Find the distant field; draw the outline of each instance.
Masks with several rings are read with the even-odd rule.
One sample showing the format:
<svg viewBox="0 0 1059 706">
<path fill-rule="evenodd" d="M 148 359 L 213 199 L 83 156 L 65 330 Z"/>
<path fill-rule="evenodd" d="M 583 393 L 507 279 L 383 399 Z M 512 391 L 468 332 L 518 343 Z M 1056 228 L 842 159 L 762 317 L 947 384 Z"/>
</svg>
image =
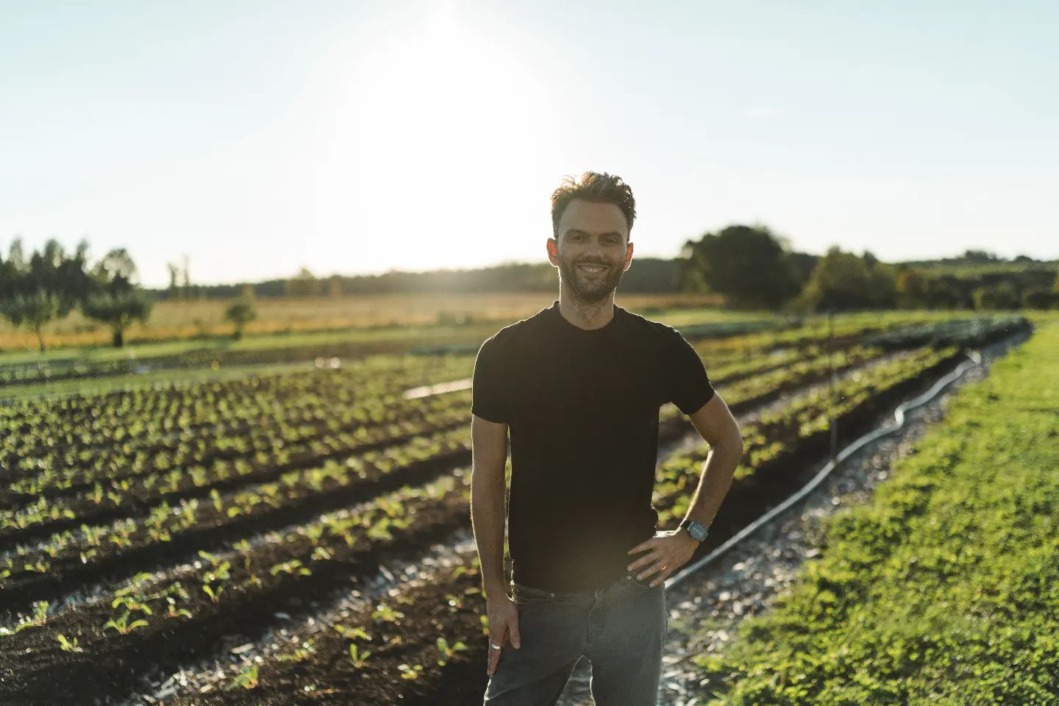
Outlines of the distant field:
<svg viewBox="0 0 1059 706">
<path fill-rule="evenodd" d="M 301 298 L 259 298 L 253 302 L 258 317 L 245 328 L 247 335 L 410 325 L 457 324 L 516 320 L 549 305 L 557 297 L 552 293 L 491 294 L 436 294 L 432 293 Z M 127 331 L 126 342 L 165 341 L 224 336 L 232 333 L 232 325 L 224 320 L 224 313 L 231 300 L 158 301 L 147 324 L 137 324 Z M 50 348 L 108 345 L 111 335 L 108 328 L 76 313 L 45 328 L 45 343 Z M 632 295 L 619 297 L 619 305 L 641 312 L 663 309 L 699 306 L 718 306 L 717 297 L 682 295 Z M 0 352 L 37 350 L 36 336 L 32 332 L 11 327 L 6 321 L 0 319 Z"/>
</svg>

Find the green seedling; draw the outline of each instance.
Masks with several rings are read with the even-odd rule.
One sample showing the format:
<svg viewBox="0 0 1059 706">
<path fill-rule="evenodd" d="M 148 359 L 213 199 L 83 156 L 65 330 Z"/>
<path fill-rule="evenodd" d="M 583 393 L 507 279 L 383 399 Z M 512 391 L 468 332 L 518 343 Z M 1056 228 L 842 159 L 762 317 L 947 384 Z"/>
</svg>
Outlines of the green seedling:
<svg viewBox="0 0 1059 706">
<path fill-rule="evenodd" d="M 280 573 L 284 573 L 290 575 L 311 575 L 311 570 L 302 566 L 302 562 L 295 559 L 272 566 L 270 570 L 271 575 L 275 576 Z"/>
<path fill-rule="evenodd" d="M 112 608 L 124 607 L 129 611 L 138 611 L 148 615 L 152 615 L 152 611 L 148 605 L 126 595 L 122 595 L 112 600 Z"/>
<path fill-rule="evenodd" d="M 372 614 L 372 619 L 383 622 L 397 622 L 398 619 L 405 617 L 403 613 L 392 608 L 384 604 L 380 604 Z"/>
<path fill-rule="evenodd" d="M 401 678 L 407 680 L 417 680 L 423 669 L 422 665 L 409 666 L 408 664 L 401 664 L 398 668 L 401 673 Z"/>
<path fill-rule="evenodd" d="M 353 664 L 356 669 L 360 669 L 364 667 L 368 658 L 373 652 L 366 650 L 362 650 L 354 643 L 349 645 L 349 653 Z"/>
<path fill-rule="evenodd" d="M 258 674 L 258 668 L 256 665 L 249 667 L 237 675 L 235 677 L 228 687 L 229 690 L 241 688 L 247 690 L 255 689 L 259 685 Z"/>
<path fill-rule="evenodd" d="M 310 658 L 315 652 L 315 645 L 314 640 L 308 640 L 289 654 L 283 654 L 276 657 L 277 661 L 282 662 L 301 662 Z"/>
<path fill-rule="evenodd" d="M 169 618 L 185 617 L 190 619 L 192 617 L 192 613 L 188 610 L 183 608 L 177 608 L 175 599 L 172 597 L 167 597 L 166 600 L 168 605 L 167 608 L 166 617 Z"/>
<path fill-rule="evenodd" d="M 75 637 L 71 640 L 67 639 L 63 634 L 58 634 L 57 639 L 60 644 L 60 648 L 64 651 L 74 653 L 83 651 L 78 644 L 78 638 Z"/>
<path fill-rule="evenodd" d="M 448 661 L 456 652 L 465 651 L 468 649 L 467 645 L 459 640 L 453 644 L 451 646 L 446 639 L 442 637 L 438 637 L 436 642 L 439 652 L 438 662 L 439 666 L 444 666 Z"/>
<path fill-rule="evenodd" d="M 131 614 L 127 609 L 120 618 L 110 620 L 104 625 L 104 629 L 111 628 L 123 635 L 125 635 L 140 627 L 145 627 L 149 625 L 148 620 L 140 619 L 129 622 Z"/>
<path fill-rule="evenodd" d="M 25 629 L 42 626 L 46 622 L 47 616 L 47 611 L 50 604 L 46 601 L 38 601 L 33 604 L 33 614 L 30 616 L 22 616 L 14 630 L 7 628 L 0 628 L 0 637 L 13 635 Z"/>
<path fill-rule="evenodd" d="M 340 635 L 348 639 L 353 640 L 359 639 L 365 641 L 371 641 L 372 639 L 370 634 L 360 627 L 352 628 L 337 624 L 331 627 Z"/>
</svg>

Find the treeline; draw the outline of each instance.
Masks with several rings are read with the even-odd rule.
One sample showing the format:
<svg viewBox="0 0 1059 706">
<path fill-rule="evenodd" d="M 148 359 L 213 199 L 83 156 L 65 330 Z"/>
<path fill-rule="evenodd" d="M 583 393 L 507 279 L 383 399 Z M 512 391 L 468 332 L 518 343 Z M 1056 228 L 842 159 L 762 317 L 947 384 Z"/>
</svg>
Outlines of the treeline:
<svg viewBox="0 0 1059 706">
<path fill-rule="evenodd" d="M 687 242 L 677 259 L 636 258 L 621 282 L 622 294 L 708 293 L 722 296 L 731 308 L 811 311 L 904 308 L 957 309 L 1059 308 L 1059 281 L 1055 264 L 1021 256 L 1010 261 L 973 249 L 954 259 L 888 265 L 868 252 L 858 255 L 834 247 L 822 256 L 797 252 L 765 226 L 734 225 Z M 137 321 L 147 321 L 154 299 L 226 299 L 235 301 L 224 316 L 235 325 L 235 337 L 254 316 L 253 297 L 303 297 L 406 293 L 454 293 L 555 292 L 557 272 L 549 263 L 515 263 L 477 269 L 406 272 L 319 278 L 304 268 L 294 277 L 252 284 L 192 285 L 187 268 L 170 265 L 170 287 L 148 292 L 136 284 L 136 267 L 126 249 L 113 249 L 96 262 L 89 262 L 87 241 L 69 253 L 55 240 L 28 254 L 16 238 L 6 257 L 0 251 L 0 315 L 13 325 L 34 331 L 44 351 L 43 326 L 76 310 L 111 327 L 114 345 L 122 346 L 126 329 Z"/>
<path fill-rule="evenodd" d="M 678 259 L 636 258 L 620 284 L 622 294 L 709 293 L 724 296 L 728 306 L 751 309 L 786 309 L 802 311 L 908 308 L 955 309 L 982 309 L 1051 308 L 1059 306 L 1059 291 L 1055 263 L 1041 262 L 1022 255 L 1009 262 L 985 251 L 971 250 L 957 257 L 943 260 L 892 264 L 882 262 L 869 251 L 859 255 L 835 247 L 822 256 L 798 252 L 764 226 L 733 225 L 686 243 Z M 555 292 L 557 271 L 546 262 L 532 264 L 514 263 L 476 269 L 318 277 L 305 268 L 293 277 L 257 283 L 190 287 L 195 298 L 348 296 L 369 294 Z M 174 279 L 169 290 L 157 292 L 162 298 L 188 297 L 187 283 L 181 288 Z"/>
<path fill-rule="evenodd" d="M 767 309 L 787 308 L 805 311 L 904 308 L 959 309 L 1045 309 L 1059 306 L 1059 278 L 1055 263 L 1043 263 L 1021 255 L 1010 263 L 986 252 L 971 250 L 958 258 L 933 262 L 885 264 L 869 252 L 859 255 L 833 247 L 823 257 L 792 251 L 788 243 L 762 226 L 733 225 L 685 244 L 680 261 L 680 281 L 683 291 L 723 294 L 730 306 Z"/>
<path fill-rule="evenodd" d="M 89 261 L 87 242 L 82 240 L 74 252 L 69 252 L 55 240 L 50 240 L 38 251 L 26 254 L 20 240 L 16 239 L 11 245 L 7 257 L 0 251 L 0 315 L 16 327 L 24 327 L 36 333 L 41 352 L 45 350 L 43 327 L 51 321 L 64 318 L 77 308 L 88 318 L 104 323 L 112 329 L 114 346 L 123 346 L 125 330 L 136 321 L 145 321 L 151 312 L 152 300 L 136 283 L 136 266 L 125 249 L 113 249 L 94 263 Z"/>
<path fill-rule="evenodd" d="M 159 297 L 170 299 L 193 298 L 226 299 L 238 296 L 274 297 L 289 296 L 301 297 L 412 293 L 471 293 L 484 292 L 507 293 L 530 292 L 555 292 L 557 284 L 557 270 L 546 262 L 533 264 L 513 263 L 477 269 L 418 272 L 393 271 L 381 274 L 318 277 L 304 267 L 292 278 L 272 280 L 251 284 L 201 285 L 180 284 L 174 280 L 168 289 L 155 292 Z M 621 291 L 629 294 L 680 293 L 680 263 L 676 260 L 653 258 L 637 258 L 622 280 Z"/>
</svg>

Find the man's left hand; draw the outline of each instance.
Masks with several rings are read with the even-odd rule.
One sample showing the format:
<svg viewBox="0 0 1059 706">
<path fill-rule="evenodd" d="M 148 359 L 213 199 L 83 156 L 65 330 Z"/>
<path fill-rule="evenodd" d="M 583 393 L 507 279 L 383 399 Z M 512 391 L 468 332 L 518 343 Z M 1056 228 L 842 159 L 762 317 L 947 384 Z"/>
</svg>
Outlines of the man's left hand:
<svg viewBox="0 0 1059 706">
<path fill-rule="evenodd" d="M 629 550 L 629 555 L 645 552 L 643 555 L 628 565 L 627 569 L 630 573 L 637 572 L 636 576 L 638 580 L 644 580 L 647 576 L 656 575 L 649 585 L 653 587 L 660 585 L 680 567 L 689 561 L 699 543 L 683 530 L 658 532 L 650 539 L 643 542 Z"/>
</svg>

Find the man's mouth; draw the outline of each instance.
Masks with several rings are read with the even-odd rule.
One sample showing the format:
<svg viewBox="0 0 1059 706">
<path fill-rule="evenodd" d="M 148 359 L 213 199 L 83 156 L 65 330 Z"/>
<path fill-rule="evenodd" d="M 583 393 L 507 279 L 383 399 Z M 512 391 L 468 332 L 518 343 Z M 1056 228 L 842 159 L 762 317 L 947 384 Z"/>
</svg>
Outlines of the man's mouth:
<svg viewBox="0 0 1059 706">
<path fill-rule="evenodd" d="M 606 271 L 606 266 L 597 264 L 579 264 L 577 269 L 593 274 L 600 274 Z"/>
</svg>

